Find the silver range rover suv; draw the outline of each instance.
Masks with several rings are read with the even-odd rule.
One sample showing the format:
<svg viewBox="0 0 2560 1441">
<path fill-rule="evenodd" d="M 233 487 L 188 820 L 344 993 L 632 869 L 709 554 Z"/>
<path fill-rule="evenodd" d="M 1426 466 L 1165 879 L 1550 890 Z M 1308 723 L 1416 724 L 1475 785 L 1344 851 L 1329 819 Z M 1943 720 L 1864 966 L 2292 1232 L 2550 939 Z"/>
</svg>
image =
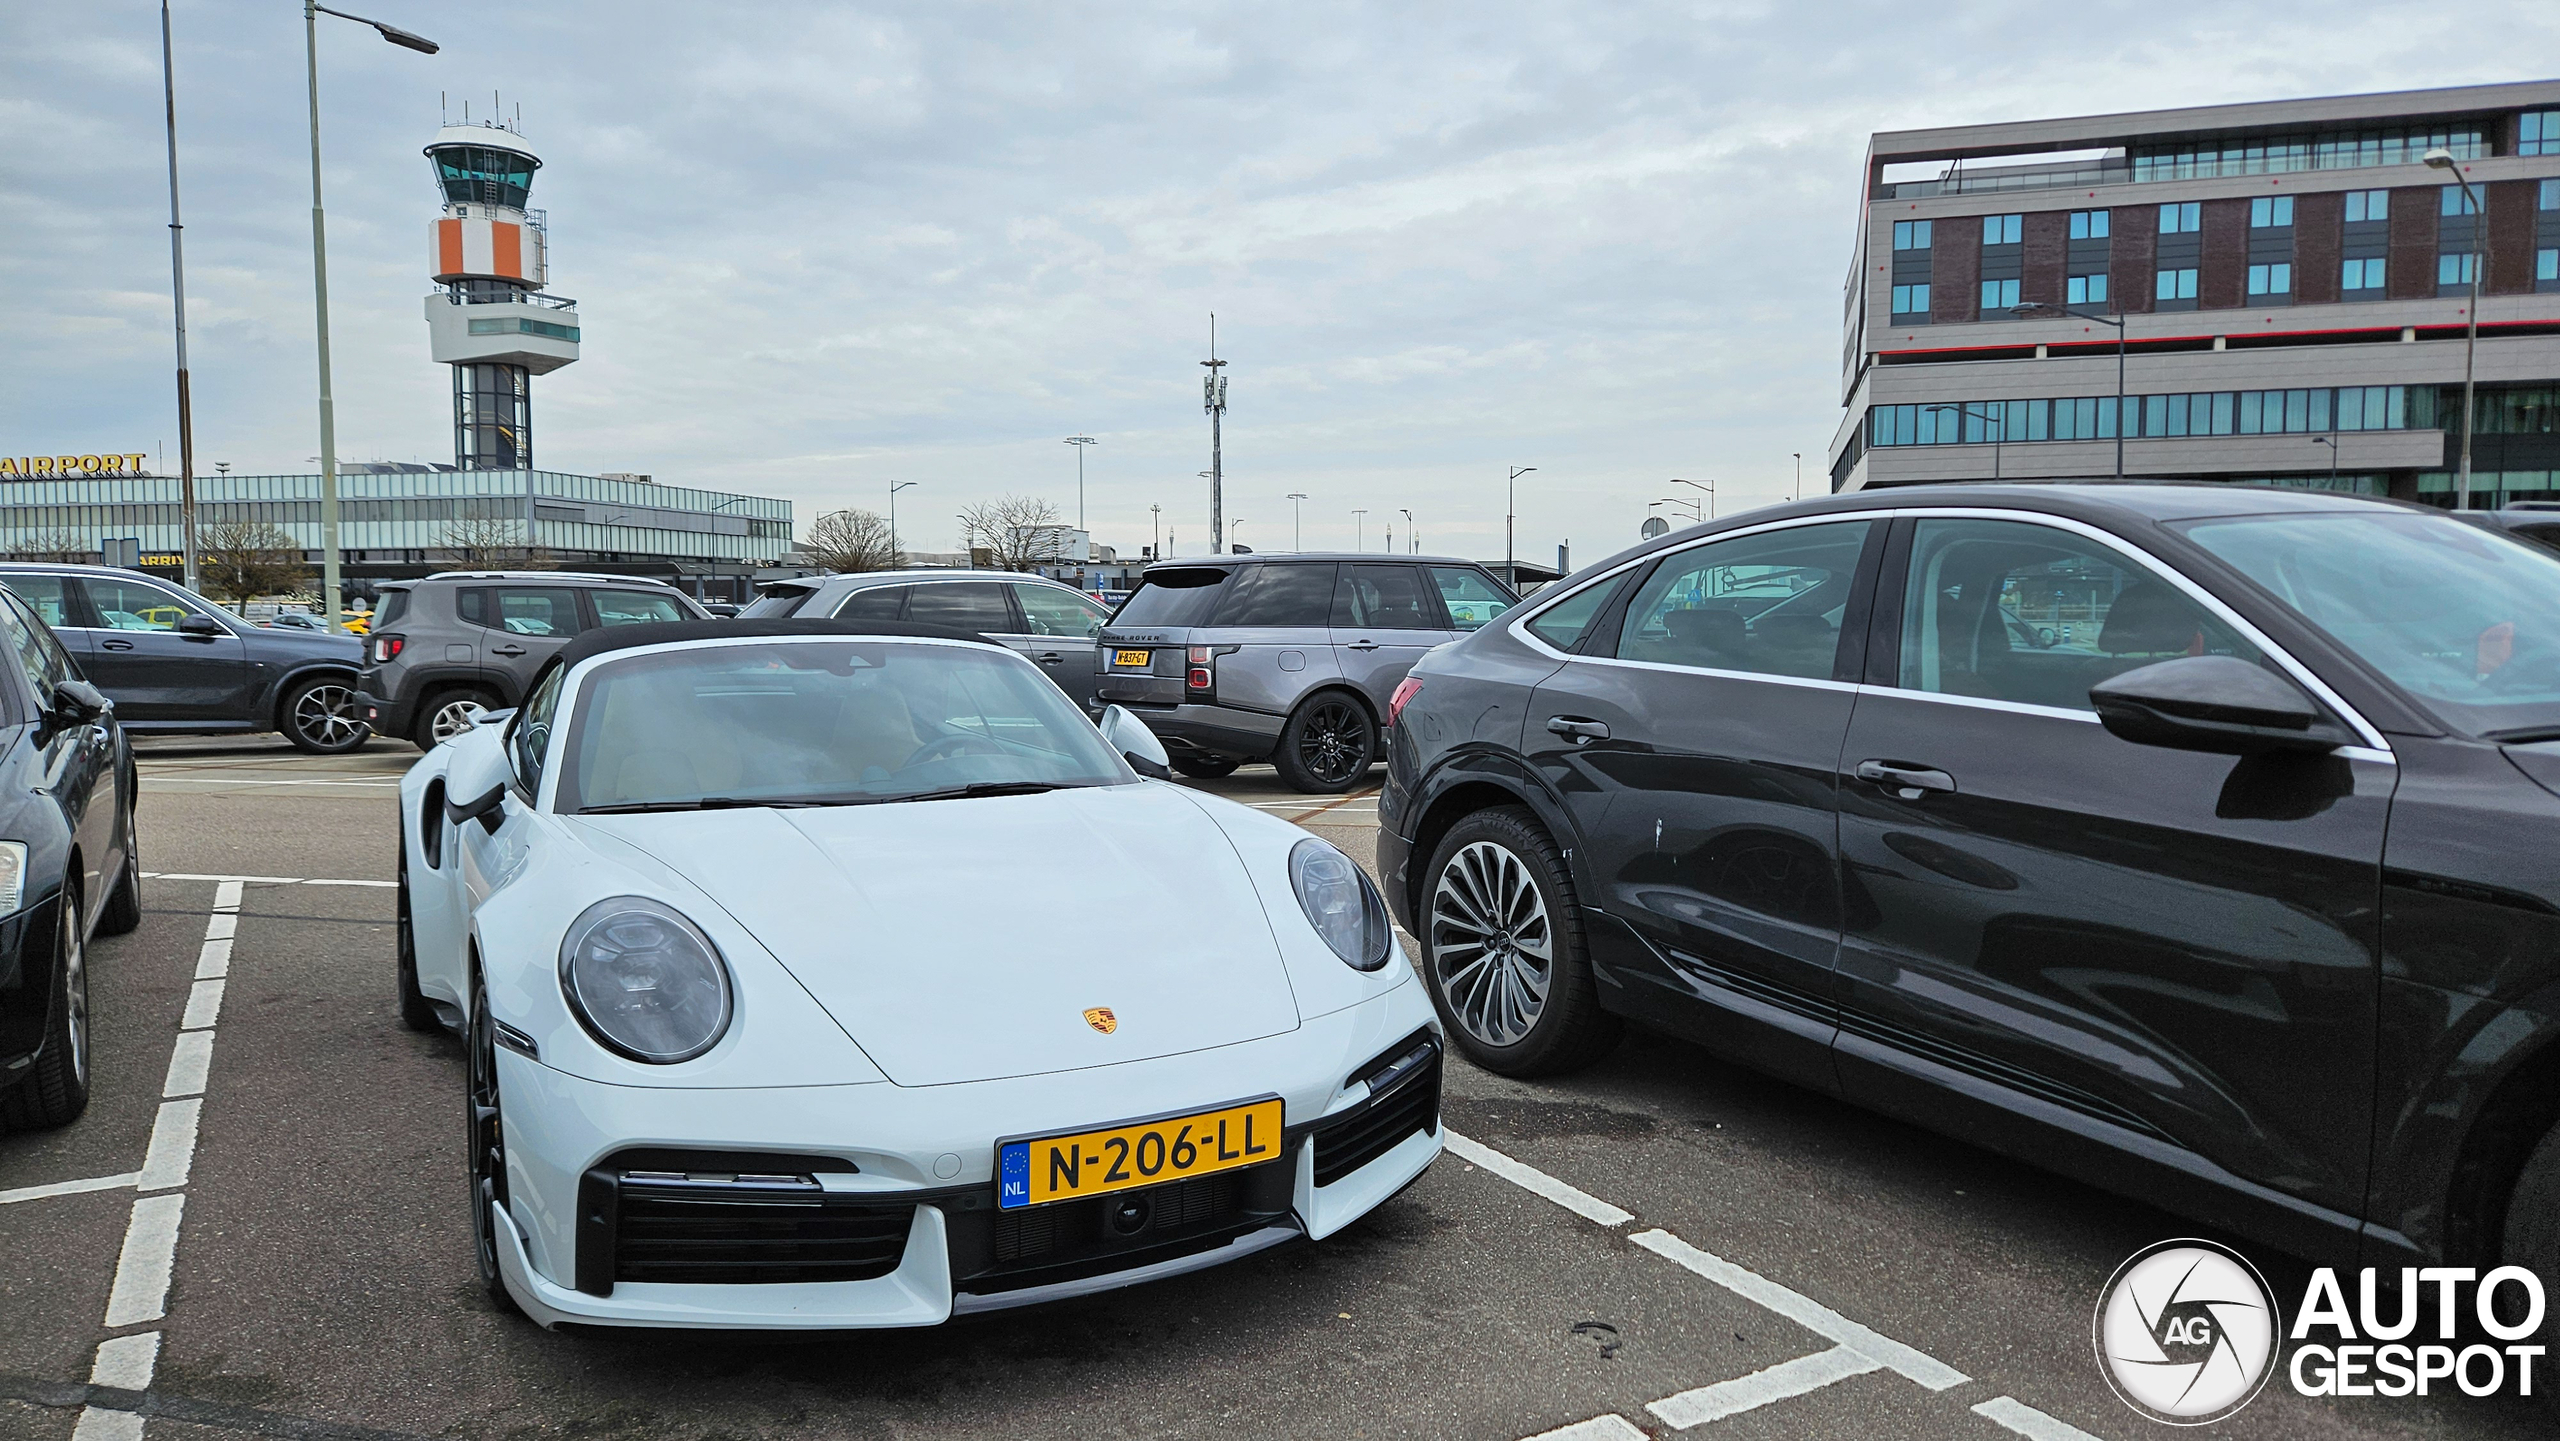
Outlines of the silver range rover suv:
<svg viewBox="0 0 2560 1441">
<path fill-rule="evenodd" d="M 1137 713 L 1164 743 L 1178 772 L 1204 779 L 1226 775 L 1245 763 L 1270 761 L 1284 782 L 1304 793 L 1353 790 L 1382 755 L 1381 732 L 1393 724 L 1398 686 L 1422 654 L 1502 615 L 1517 599 L 1498 579 L 1474 562 L 1453 558 L 1364 554 L 1245 554 L 1170 561 L 1152 566 L 1100 633 L 1098 700 Z"/>
</svg>

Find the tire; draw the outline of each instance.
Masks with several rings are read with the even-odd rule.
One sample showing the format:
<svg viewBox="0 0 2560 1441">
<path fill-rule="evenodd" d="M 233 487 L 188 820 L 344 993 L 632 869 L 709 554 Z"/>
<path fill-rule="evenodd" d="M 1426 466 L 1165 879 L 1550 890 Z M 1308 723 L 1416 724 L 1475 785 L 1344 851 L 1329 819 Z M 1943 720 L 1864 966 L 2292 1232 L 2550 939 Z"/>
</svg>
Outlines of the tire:
<svg viewBox="0 0 2560 1441">
<path fill-rule="evenodd" d="M 422 701 L 413 724 L 411 739 L 421 750 L 427 750 L 468 728 L 462 721 L 498 705 L 495 697 L 485 690 L 467 687 L 433 692 Z"/>
<path fill-rule="evenodd" d="M 442 1019 L 419 987 L 412 915 L 412 904 L 404 832 L 400 838 L 400 851 L 397 870 L 396 981 L 401 1021 L 406 1027 L 416 1032 L 431 1033 L 443 1030 Z"/>
<path fill-rule="evenodd" d="M 480 1281 L 498 1308 L 506 1314 L 520 1310 L 507 1290 L 497 1258 L 498 1235 L 494 1210 L 507 1204 L 506 1175 L 500 1089 L 496 1070 L 494 1032 L 489 1013 L 485 984 L 474 974 L 466 1040 L 466 1152 L 475 1259 Z"/>
<path fill-rule="evenodd" d="M 1168 762 L 1173 770 L 1183 775 L 1197 779 L 1219 779 L 1232 774 L 1240 767 L 1241 761 L 1224 758 L 1181 757 Z"/>
<path fill-rule="evenodd" d="M 279 710 L 279 727 L 291 744 L 304 753 L 322 755 L 346 754 L 362 746 L 371 735 L 369 727 L 358 717 L 356 693 L 351 679 L 325 675 L 304 680 L 287 691 Z"/>
<path fill-rule="evenodd" d="M 137 821 L 129 807 L 125 819 L 126 853 L 124 864 L 94 928 L 95 935 L 118 936 L 128 934 L 137 929 L 142 919 Z"/>
<path fill-rule="evenodd" d="M 1285 724 L 1272 760 L 1282 782 L 1303 794 L 1346 793 L 1364 780 L 1378 753 L 1378 732 L 1364 705 L 1346 691 L 1324 691 L 1305 700 Z"/>
<path fill-rule="evenodd" d="M 0 1095 L 0 1132 L 57 1128 L 76 1120 L 85 1110 L 90 1096 L 90 1038 L 87 979 L 79 894 L 67 883 L 57 897 L 54 956 L 59 976 L 38 1056 L 18 1085 Z"/>
<path fill-rule="evenodd" d="M 2526 1267 L 2548 1282 L 2560 1273 L 2560 1126 L 2555 1126 L 2530 1152 L 2508 1201 L 2501 1247 L 2501 1262 Z M 2523 1321 L 2523 1307 L 2515 1287 L 2502 1285 L 2497 1295 L 2503 1321 L 2510 1325 Z M 2547 1308 L 2542 1329 L 2534 1339 L 2547 1339 L 2560 1332 L 2560 1307 Z"/>
<path fill-rule="evenodd" d="M 1558 1074 L 1588 1066 L 1614 1048 L 1622 1033 L 1621 1021 L 1601 1008 L 1569 870 L 1550 836 L 1527 809 L 1506 807 L 1473 813 L 1452 826 L 1432 856 L 1419 920 L 1423 975 L 1446 1032 L 1469 1059 L 1488 1070 L 1514 1078 Z"/>
</svg>

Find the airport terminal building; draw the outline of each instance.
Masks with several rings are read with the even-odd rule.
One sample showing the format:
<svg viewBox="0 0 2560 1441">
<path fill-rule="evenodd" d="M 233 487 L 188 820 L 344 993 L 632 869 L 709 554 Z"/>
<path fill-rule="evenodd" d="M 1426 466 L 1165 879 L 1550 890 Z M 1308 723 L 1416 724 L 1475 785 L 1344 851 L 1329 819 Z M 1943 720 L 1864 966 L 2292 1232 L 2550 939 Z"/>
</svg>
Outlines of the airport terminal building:
<svg viewBox="0 0 2560 1441">
<path fill-rule="evenodd" d="M 1842 421 L 1829 452 L 1834 491 L 1945 480 L 2095 478 L 2115 473 L 2120 430 L 2125 474 L 2323 487 L 2451 504 L 2473 278 L 2480 280 L 2472 505 L 2560 498 L 2560 80 L 1874 134 L 1843 317 Z M 2448 150 L 2472 190 L 2423 159 Z"/>
<path fill-rule="evenodd" d="M 535 470 L 466 470 L 418 465 L 346 465 L 339 475 L 340 543 L 350 595 L 367 595 L 375 581 L 419 576 L 460 564 L 523 563 L 660 578 L 704 599 L 746 600 L 755 571 L 777 565 L 792 544 L 793 518 L 789 501 L 654 483 L 635 476 L 586 476 Z M 143 569 L 176 580 L 181 573 L 181 482 L 174 476 L 83 474 L 74 466 L 74 478 L 0 476 L 0 550 L 12 556 L 97 559 L 132 541 Z M 228 522 L 265 522 L 293 537 L 316 572 L 321 550 L 321 476 L 313 474 L 198 477 L 199 537 Z"/>
</svg>

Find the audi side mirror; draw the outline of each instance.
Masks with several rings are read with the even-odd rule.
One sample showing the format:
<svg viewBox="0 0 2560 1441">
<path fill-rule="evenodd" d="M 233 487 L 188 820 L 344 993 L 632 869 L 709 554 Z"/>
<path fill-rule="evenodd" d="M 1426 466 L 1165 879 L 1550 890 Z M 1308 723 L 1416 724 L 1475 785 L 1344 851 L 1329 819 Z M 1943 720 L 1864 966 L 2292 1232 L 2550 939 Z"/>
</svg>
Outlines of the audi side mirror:
<svg viewBox="0 0 2560 1441">
<path fill-rule="evenodd" d="M 2251 662 L 2228 656 L 2188 656 L 2139 667 L 2090 687 L 2090 703 L 2109 732 L 2134 743 L 2175 749 L 2242 756 L 2281 752 L 2320 753 L 2352 743 L 2352 736 L 2324 717 L 2317 703 L 2295 683 Z"/>
<path fill-rule="evenodd" d="M 1105 708 L 1097 724 L 1106 741 L 1140 774 L 1155 779 L 1170 779 L 1172 775 L 1168 755 L 1162 743 L 1142 721 L 1123 707 L 1115 704 Z"/>
<path fill-rule="evenodd" d="M 112 703 L 102 692 L 84 680 L 72 679 L 57 683 L 49 699 L 48 718 L 57 730 L 95 723 L 112 712 Z"/>
</svg>

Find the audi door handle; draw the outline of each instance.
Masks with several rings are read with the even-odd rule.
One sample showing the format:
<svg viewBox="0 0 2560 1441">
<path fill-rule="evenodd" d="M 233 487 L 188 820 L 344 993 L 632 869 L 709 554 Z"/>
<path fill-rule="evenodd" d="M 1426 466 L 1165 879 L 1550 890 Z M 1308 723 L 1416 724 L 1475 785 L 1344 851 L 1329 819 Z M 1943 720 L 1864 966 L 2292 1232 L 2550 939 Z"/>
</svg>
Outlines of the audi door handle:
<svg viewBox="0 0 2560 1441">
<path fill-rule="evenodd" d="M 125 640 L 107 640 L 100 643 L 100 648 L 105 650 L 128 651 L 134 649 L 133 642 Z"/>
<path fill-rule="evenodd" d="M 1879 760 L 1867 760 L 1858 764 L 1854 772 L 1858 778 L 1894 792 L 1903 800 L 1915 799 L 1924 792 L 1956 793 L 1957 785 L 1953 777 L 1942 770 L 1908 766 Z"/>
<path fill-rule="evenodd" d="M 1610 728 L 1604 723 L 1579 717 L 1557 716 L 1548 719 L 1545 723 L 1546 729 L 1553 733 L 1583 741 L 1609 738 Z"/>
<path fill-rule="evenodd" d="M 514 645 L 494 647 L 491 654 L 510 657 L 520 656 L 526 653 L 523 647 Z"/>
<path fill-rule="evenodd" d="M 1353 651 L 1366 652 L 1380 648 L 1378 644 L 1371 641 L 1363 640 L 1348 644 L 1345 648 Z"/>
</svg>

